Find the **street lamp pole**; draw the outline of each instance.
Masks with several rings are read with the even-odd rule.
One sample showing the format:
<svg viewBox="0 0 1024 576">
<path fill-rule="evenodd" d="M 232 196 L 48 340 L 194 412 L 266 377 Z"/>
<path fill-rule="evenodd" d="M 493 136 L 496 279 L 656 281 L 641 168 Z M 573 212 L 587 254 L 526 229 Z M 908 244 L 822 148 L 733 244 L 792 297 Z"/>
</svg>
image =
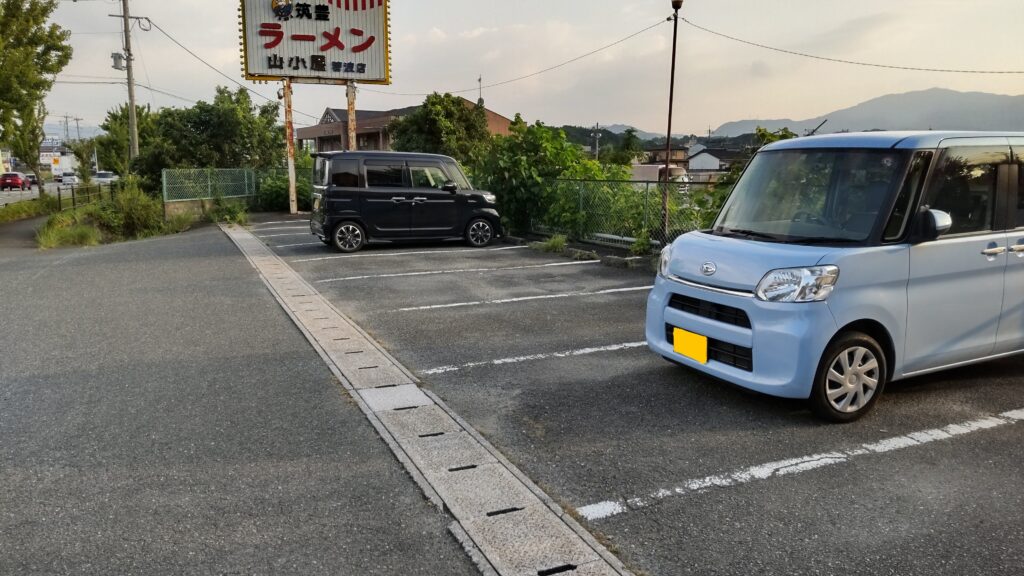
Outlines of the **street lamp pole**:
<svg viewBox="0 0 1024 576">
<path fill-rule="evenodd" d="M 668 208 L 669 186 L 671 171 L 672 133 L 673 108 L 676 65 L 676 54 L 678 34 L 678 24 L 679 18 L 678 13 L 683 4 L 683 0 L 670 0 L 675 14 L 671 18 L 674 24 L 671 65 L 670 90 L 668 108 L 668 121 L 664 183 L 662 187 L 662 230 L 664 242 L 668 243 L 669 225 L 669 212 Z"/>
</svg>

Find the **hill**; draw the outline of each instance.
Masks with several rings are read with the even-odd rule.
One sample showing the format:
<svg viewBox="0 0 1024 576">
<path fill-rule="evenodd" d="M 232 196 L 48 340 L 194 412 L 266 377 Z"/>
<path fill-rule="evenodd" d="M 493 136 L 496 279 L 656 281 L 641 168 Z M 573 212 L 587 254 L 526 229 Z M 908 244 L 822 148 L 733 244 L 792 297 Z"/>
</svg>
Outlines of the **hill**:
<svg viewBox="0 0 1024 576">
<path fill-rule="evenodd" d="M 977 92 L 961 92 L 945 89 L 934 89 L 882 96 L 846 109 L 840 110 L 818 117 L 804 120 L 776 119 L 744 120 L 724 124 L 715 131 L 715 136 L 736 136 L 752 132 L 759 126 L 772 131 L 787 127 L 799 134 L 812 130 L 827 118 L 829 122 L 822 128 L 821 133 L 870 130 L 965 130 L 1024 131 L 1024 95 L 1008 96 Z"/>
</svg>

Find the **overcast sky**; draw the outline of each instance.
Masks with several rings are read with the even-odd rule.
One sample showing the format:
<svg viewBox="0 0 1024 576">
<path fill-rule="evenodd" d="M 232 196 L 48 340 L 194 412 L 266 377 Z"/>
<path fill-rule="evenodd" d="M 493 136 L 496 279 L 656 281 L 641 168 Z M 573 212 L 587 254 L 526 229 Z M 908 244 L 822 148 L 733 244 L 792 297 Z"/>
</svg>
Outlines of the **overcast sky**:
<svg viewBox="0 0 1024 576">
<path fill-rule="evenodd" d="M 671 14 L 670 0 L 391 0 L 393 86 L 369 86 L 359 94 L 360 109 L 387 109 L 420 103 L 423 97 L 386 95 L 368 91 L 418 93 L 474 88 L 481 73 L 485 84 L 507 80 L 569 60 L 659 22 Z M 1024 0 L 687 0 L 680 14 L 697 24 L 755 42 L 837 58 L 921 67 L 1024 70 Z M 681 24 L 674 131 L 702 133 L 727 121 L 754 118 L 809 118 L 886 94 L 936 87 L 1017 95 L 1024 94 L 1024 75 L 969 75 L 896 71 L 819 62 L 739 44 Z M 672 28 L 667 22 L 633 39 L 553 72 L 483 92 L 488 107 L 511 118 L 518 111 L 527 119 L 558 125 L 629 124 L 653 132 L 665 131 Z M 229 0 L 131 0 L 132 15 L 147 16 L 219 70 L 272 98 L 277 86 L 250 84 L 240 79 L 237 3 Z M 58 79 L 70 81 L 102 81 L 124 77 L 112 68 L 110 54 L 120 49 L 119 21 L 106 15 L 120 13 L 120 0 L 63 0 L 53 19 L 73 32 L 74 59 Z M 158 32 L 135 29 L 136 80 L 191 100 L 210 99 L 215 86 L 229 84 Z M 52 119 L 65 113 L 82 118 L 84 126 L 99 124 L 110 108 L 128 99 L 125 86 L 57 84 L 47 100 Z M 295 104 L 297 125 L 316 123 L 325 107 L 345 107 L 344 88 L 297 86 Z M 190 103 L 140 88 L 138 102 L 156 107 L 186 106 Z"/>
</svg>

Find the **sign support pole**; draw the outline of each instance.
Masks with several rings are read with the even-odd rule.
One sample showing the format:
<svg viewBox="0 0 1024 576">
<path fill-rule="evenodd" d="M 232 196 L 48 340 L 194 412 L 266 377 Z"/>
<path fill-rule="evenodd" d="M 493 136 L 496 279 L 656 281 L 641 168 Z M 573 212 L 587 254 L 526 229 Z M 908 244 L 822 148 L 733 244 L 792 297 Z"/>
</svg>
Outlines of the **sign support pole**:
<svg viewBox="0 0 1024 576">
<path fill-rule="evenodd" d="M 348 114 L 348 120 L 347 125 L 348 133 L 347 137 L 348 141 L 348 145 L 347 150 L 354 151 L 358 149 L 356 136 L 357 130 L 356 103 L 356 85 L 354 81 L 347 81 L 346 86 Z"/>
<path fill-rule="evenodd" d="M 289 185 L 289 206 L 290 214 L 294 215 L 298 213 L 297 206 L 296 175 L 295 160 L 295 152 L 292 99 L 292 84 L 291 79 L 285 77 L 284 81 L 285 125 L 287 152 L 287 158 Z"/>
</svg>

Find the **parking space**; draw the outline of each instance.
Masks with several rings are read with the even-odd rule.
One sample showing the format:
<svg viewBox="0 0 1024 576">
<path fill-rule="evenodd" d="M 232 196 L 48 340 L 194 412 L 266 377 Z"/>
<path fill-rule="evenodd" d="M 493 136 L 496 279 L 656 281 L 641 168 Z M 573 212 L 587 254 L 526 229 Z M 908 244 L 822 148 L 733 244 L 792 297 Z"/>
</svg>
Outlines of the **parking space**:
<svg viewBox="0 0 1024 576">
<path fill-rule="evenodd" d="M 1024 434 L 1020 391 L 1024 383 L 1024 360 L 1019 357 L 891 384 L 873 415 L 848 426 L 826 425 L 815 419 L 803 403 L 753 394 L 678 367 L 652 354 L 643 344 L 644 307 L 653 275 L 646 271 L 616 269 L 500 244 L 478 251 L 453 243 L 372 248 L 354 255 L 337 255 L 307 234 L 286 237 L 288 222 L 253 225 L 253 230 L 314 287 L 375 338 L 548 493 L 587 522 L 631 567 L 649 574 L 854 573 L 945 574 L 1014 574 L 1024 562 L 1024 498 L 1019 491 Z"/>
</svg>

